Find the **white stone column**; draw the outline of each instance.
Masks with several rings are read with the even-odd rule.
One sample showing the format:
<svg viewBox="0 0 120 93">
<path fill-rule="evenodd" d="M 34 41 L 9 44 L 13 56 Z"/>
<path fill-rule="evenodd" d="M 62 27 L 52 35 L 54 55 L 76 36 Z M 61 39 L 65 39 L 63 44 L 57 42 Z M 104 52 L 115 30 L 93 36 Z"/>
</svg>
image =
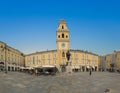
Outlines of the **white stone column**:
<svg viewBox="0 0 120 93">
<path fill-rule="evenodd" d="M 68 65 L 66 67 L 66 72 L 68 73 L 72 73 L 72 62 L 68 61 Z"/>
</svg>

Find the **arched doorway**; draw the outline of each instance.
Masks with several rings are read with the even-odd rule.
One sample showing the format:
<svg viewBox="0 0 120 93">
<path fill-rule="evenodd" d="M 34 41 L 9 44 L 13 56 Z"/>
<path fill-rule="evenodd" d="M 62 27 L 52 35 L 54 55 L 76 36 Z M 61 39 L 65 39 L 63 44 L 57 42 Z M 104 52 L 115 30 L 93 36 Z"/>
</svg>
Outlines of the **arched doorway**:
<svg viewBox="0 0 120 93">
<path fill-rule="evenodd" d="M 8 71 L 10 71 L 10 66 L 8 66 Z"/>
<path fill-rule="evenodd" d="M 82 66 L 82 70 L 84 73 L 85 69 L 85 66 Z"/>
<path fill-rule="evenodd" d="M 0 71 L 3 71 L 4 69 L 4 62 L 0 62 Z"/>
</svg>

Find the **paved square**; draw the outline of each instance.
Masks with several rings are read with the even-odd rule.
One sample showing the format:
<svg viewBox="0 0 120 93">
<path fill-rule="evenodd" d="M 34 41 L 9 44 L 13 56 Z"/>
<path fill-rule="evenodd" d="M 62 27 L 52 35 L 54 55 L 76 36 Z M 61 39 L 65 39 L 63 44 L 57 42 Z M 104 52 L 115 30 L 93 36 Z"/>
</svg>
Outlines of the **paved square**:
<svg viewBox="0 0 120 93">
<path fill-rule="evenodd" d="M 110 92 L 107 93 L 120 93 L 120 74 L 118 73 L 100 72 L 93 72 L 91 76 L 89 76 L 89 72 L 79 72 L 71 74 L 67 74 L 63 73 L 62 74 L 58 74 L 55 76 L 40 76 L 30 75 L 25 73 L 15 72 L 8 72 L 8 74 L 6 74 L 2 72 L 0 72 L 0 93 L 104 93 L 105 89 L 108 88 L 110 89 Z"/>
</svg>

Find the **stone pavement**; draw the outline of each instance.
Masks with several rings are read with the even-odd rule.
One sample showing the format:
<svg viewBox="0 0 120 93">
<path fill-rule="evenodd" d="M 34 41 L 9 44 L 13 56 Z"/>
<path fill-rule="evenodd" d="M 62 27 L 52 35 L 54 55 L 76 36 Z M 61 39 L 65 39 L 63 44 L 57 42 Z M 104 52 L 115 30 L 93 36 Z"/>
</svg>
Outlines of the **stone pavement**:
<svg viewBox="0 0 120 93">
<path fill-rule="evenodd" d="M 89 72 L 79 72 L 70 74 L 62 73 L 58 74 L 55 76 L 40 76 L 30 75 L 25 73 L 17 72 L 8 72 L 8 74 L 6 74 L 2 72 L 0 72 L 0 93 L 104 93 L 105 89 L 110 89 L 110 92 L 107 93 L 120 93 L 120 74 L 118 73 L 100 72 L 93 72 L 91 76 L 89 76 Z"/>
</svg>

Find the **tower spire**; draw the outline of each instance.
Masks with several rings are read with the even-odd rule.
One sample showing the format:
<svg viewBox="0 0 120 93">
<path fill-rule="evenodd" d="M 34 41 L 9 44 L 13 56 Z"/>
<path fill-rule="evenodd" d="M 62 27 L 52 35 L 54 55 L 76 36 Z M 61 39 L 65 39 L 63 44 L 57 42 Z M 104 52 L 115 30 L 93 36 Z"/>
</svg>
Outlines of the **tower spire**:
<svg viewBox="0 0 120 93">
<path fill-rule="evenodd" d="M 58 27 L 57 31 L 69 31 L 66 25 L 66 21 L 63 19 L 59 21 Z"/>
</svg>

